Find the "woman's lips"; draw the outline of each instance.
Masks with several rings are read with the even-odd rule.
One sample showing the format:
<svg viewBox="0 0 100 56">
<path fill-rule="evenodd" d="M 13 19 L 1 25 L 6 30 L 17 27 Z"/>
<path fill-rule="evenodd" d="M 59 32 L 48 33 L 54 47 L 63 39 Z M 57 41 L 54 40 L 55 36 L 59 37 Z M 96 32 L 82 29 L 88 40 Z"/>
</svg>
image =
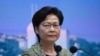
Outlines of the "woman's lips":
<svg viewBox="0 0 100 56">
<path fill-rule="evenodd" d="M 56 37 L 56 35 L 48 35 L 48 37 Z"/>
</svg>

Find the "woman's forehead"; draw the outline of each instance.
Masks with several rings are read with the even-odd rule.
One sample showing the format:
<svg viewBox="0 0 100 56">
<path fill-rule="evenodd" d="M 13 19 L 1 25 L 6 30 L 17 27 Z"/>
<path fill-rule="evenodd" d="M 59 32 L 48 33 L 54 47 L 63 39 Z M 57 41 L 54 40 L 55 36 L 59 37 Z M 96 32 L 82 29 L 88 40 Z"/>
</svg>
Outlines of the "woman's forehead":
<svg viewBox="0 0 100 56">
<path fill-rule="evenodd" d="M 59 22 L 58 17 L 56 15 L 52 14 L 48 15 L 47 14 L 46 20 L 45 18 L 44 22 Z"/>
</svg>

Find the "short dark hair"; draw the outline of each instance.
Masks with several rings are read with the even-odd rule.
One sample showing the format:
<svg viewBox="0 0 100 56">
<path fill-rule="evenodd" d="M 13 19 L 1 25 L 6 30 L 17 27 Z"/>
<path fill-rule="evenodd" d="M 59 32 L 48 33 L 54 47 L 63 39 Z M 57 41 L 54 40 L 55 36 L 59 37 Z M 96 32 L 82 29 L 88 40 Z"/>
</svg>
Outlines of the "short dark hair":
<svg viewBox="0 0 100 56">
<path fill-rule="evenodd" d="M 43 7 L 34 14 L 32 18 L 32 23 L 35 31 L 35 27 L 37 27 L 38 28 L 42 21 L 43 22 L 45 20 L 47 15 L 52 14 L 56 15 L 57 16 L 60 23 L 58 24 L 61 26 L 63 22 L 63 14 L 62 13 L 58 8 L 49 6 L 44 6 L 46 7 Z M 38 38 L 38 42 L 40 42 L 40 37 L 37 33 L 36 35 Z"/>
</svg>

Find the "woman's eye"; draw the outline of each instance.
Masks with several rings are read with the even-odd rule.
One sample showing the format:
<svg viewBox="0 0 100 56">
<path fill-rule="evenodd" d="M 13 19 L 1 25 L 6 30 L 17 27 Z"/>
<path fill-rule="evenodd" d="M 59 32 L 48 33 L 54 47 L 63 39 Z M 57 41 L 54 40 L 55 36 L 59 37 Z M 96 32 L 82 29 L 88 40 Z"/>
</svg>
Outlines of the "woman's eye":
<svg viewBox="0 0 100 56">
<path fill-rule="evenodd" d="M 57 27 L 60 25 L 53 25 Z"/>
<path fill-rule="evenodd" d="M 44 27 L 49 27 L 51 25 L 44 25 Z"/>
</svg>

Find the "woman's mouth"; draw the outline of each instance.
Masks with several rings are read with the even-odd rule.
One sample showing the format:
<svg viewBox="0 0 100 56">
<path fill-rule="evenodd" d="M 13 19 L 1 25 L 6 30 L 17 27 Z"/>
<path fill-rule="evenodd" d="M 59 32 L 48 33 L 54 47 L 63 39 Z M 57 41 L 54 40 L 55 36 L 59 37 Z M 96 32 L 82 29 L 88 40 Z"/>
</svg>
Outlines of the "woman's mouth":
<svg viewBox="0 0 100 56">
<path fill-rule="evenodd" d="M 48 37 L 52 37 L 50 38 L 55 37 L 56 37 L 56 35 L 48 35 Z"/>
</svg>

